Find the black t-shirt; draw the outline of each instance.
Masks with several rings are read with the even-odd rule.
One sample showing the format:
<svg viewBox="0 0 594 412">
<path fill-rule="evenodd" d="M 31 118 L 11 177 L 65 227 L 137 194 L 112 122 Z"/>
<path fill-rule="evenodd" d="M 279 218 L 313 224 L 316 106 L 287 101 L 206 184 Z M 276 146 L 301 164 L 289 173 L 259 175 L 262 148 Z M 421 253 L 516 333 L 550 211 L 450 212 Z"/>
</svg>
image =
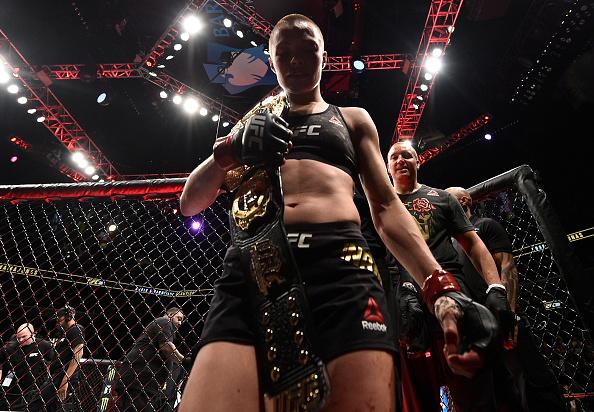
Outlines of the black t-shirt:
<svg viewBox="0 0 594 412">
<path fill-rule="evenodd" d="M 74 356 L 74 350 L 78 344 L 84 344 L 84 328 L 78 324 L 74 324 L 71 328 L 67 330 L 63 337 L 60 338 L 55 345 L 56 357 L 52 363 L 50 369 L 53 378 L 63 377 L 70 363 Z M 77 368 L 74 374 L 78 373 L 79 368 Z"/>
<path fill-rule="evenodd" d="M 496 221 L 490 218 L 481 218 L 472 216 L 471 221 L 475 228 L 475 230 L 491 254 L 501 252 L 512 253 L 512 246 L 508 236 L 504 228 Z M 459 254 L 463 267 L 464 280 L 470 291 L 471 297 L 480 303 L 485 303 L 487 284 L 478 272 L 459 244 L 454 241 L 455 247 Z"/>
<path fill-rule="evenodd" d="M 121 373 L 123 382 L 129 387 L 142 388 L 147 391 L 156 392 L 162 387 L 167 378 L 172 366 L 172 360 L 164 353 L 158 349 L 164 342 L 173 342 L 176 329 L 168 317 L 160 317 L 151 322 L 145 329 L 126 356 L 126 360 L 123 364 Z"/>
<path fill-rule="evenodd" d="M 419 226 L 424 239 L 427 243 L 433 255 L 443 269 L 453 272 L 459 272 L 461 268 L 457 253 L 453 246 L 451 237 L 474 229 L 464 212 L 462 208 L 455 198 L 445 191 L 421 185 L 420 189 L 410 194 L 398 195 Z"/>
<path fill-rule="evenodd" d="M 6 372 L 12 371 L 15 376 L 10 386 L 10 390 L 14 389 L 20 392 L 27 392 L 30 390 L 38 390 L 44 382 L 48 380 L 49 376 L 48 371 L 48 366 L 55 356 L 53 345 L 49 342 L 45 340 L 37 340 L 28 345 L 21 346 L 17 343 L 11 343 L 0 349 L 0 365 L 2 365 L 2 370 Z"/>
</svg>

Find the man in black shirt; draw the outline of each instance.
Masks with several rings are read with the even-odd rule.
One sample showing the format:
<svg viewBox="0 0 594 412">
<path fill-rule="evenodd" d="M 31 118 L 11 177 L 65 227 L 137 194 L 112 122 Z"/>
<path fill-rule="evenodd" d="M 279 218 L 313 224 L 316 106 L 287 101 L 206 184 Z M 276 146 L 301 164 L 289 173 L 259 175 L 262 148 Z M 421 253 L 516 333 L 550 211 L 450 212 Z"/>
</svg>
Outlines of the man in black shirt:
<svg viewBox="0 0 594 412">
<path fill-rule="evenodd" d="M 30 406 L 40 398 L 40 389 L 42 385 L 49 378 L 48 365 L 53 359 L 55 355 L 52 344 L 45 340 L 36 340 L 33 325 L 28 322 L 18 327 L 16 334 L 16 341 L 10 342 L 0 350 L 0 382 L 3 381 L 2 369 L 13 375 L 6 392 L 11 405 L 2 405 L 0 409 L 8 409 L 12 410 L 27 409 L 32 410 Z"/>
<path fill-rule="evenodd" d="M 494 369 L 494 382 L 498 401 L 507 405 L 509 410 L 519 410 L 515 405 L 519 403 L 522 410 L 531 411 L 537 410 L 560 411 L 567 410 L 559 383 L 540 352 L 529 329 L 527 321 L 521 317 L 515 334 L 509 337 L 504 346 L 506 350 Z M 445 190 L 455 197 L 462 207 L 466 215 L 474 226 L 476 231 L 492 255 L 501 275 L 502 283 L 506 286 L 508 299 L 512 310 L 517 313 L 517 300 L 519 288 L 518 270 L 512 252 L 512 244 L 503 226 L 495 220 L 487 217 L 479 217 L 472 214 L 472 199 L 468 191 L 460 187 L 451 187 Z M 470 261 L 466 258 L 459 245 L 455 244 L 462 262 L 464 275 L 472 298 L 483 304 L 486 298 L 486 285 Z"/>
<path fill-rule="evenodd" d="M 50 370 L 51 380 L 44 385 L 42 392 L 42 396 L 44 405 L 39 407 L 41 407 L 50 412 L 58 409 L 58 405 L 66 399 L 68 391 L 72 384 L 78 379 L 79 365 L 84 352 L 84 329 L 75 321 L 75 312 L 73 308 L 68 305 L 63 308 L 58 310 L 56 314 L 57 320 L 56 327 L 59 336 L 54 343 L 56 356 L 50 366 Z"/>
<path fill-rule="evenodd" d="M 420 166 L 417 154 L 410 144 L 399 142 L 393 145 L 388 154 L 388 167 L 397 194 L 417 223 L 433 255 L 441 266 L 455 277 L 462 291 L 468 295 L 457 254 L 452 243 L 451 236 L 457 240 L 489 286 L 490 296 L 485 305 L 494 312 L 512 316 L 506 298 L 505 288 L 502 284 L 494 261 L 487 249 L 476 233 L 458 202 L 447 192 L 418 183 L 417 173 Z M 495 411 L 495 403 L 491 380 L 490 371 L 483 369 L 472 379 L 453 374 L 446 364 L 439 329 L 431 317 L 426 315 L 415 280 L 401 267 L 397 293 L 400 313 L 398 317 L 400 321 L 401 359 L 403 374 L 410 372 L 409 376 L 403 378 L 404 397 L 409 409 L 416 410 L 408 401 L 416 396 L 409 391 L 416 391 L 417 410 L 437 410 L 439 406 L 439 385 L 444 383 L 449 386 L 458 410 Z M 427 325 L 433 337 L 426 348 L 415 348 L 420 354 L 411 356 L 410 343 L 426 332 L 419 329 Z M 424 356 L 425 349 L 431 353 L 430 357 Z"/>
<path fill-rule="evenodd" d="M 163 390 L 163 386 L 167 381 L 172 369 L 173 363 L 181 363 L 184 358 L 173 343 L 174 336 L 184 319 L 184 315 L 181 309 L 174 307 L 167 310 L 165 316 L 156 319 L 148 325 L 127 354 L 120 370 L 120 381 L 117 387 L 117 391 L 122 401 L 122 411 L 159 411 L 167 407 L 167 397 Z"/>
</svg>

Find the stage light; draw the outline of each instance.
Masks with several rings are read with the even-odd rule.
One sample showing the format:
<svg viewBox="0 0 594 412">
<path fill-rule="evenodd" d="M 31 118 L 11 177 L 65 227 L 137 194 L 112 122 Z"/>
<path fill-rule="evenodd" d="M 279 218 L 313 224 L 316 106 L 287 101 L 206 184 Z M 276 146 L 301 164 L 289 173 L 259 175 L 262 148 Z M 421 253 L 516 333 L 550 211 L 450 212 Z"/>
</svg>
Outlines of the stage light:
<svg viewBox="0 0 594 412">
<path fill-rule="evenodd" d="M 177 105 L 179 105 L 182 101 L 183 100 L 181 95 L 177 94 L 175 94 L 172 99 L 172 102 Z"/>
<path fill-rule="evenodd" d="M 262 52 L 266 55 L 269 55 L 269 51 L 266 49 Z"/>
<path fill-rule="evenodd" d="M 18 93 L 19 89 L 18 85 L 12 84 L 7 87 L 7 91 L 12 94 L 14 94 Z"/>
<path fill-rule="evenodd" d="M 425 100 L 424 99 L 422 95 L 417 95 L 416 98 L 417 100 L 421 101 Z"/>
<path fill-rule="evenodd" d="M 156 67 L 160 69 L 166 68 L 165 67 L 165 65 L 164 64 L 160 64 Z"/>
<path fill-rule="evenodd" d="M 430 81 L 433 77 L 434 76 L 430 73 L 425 73 L 424 75 L 424 79 L 428 81 Z"/>
<path fill-rule="evenodd" d="M 20 104 L 26 104 L 28 100 L 26 97 L 22 96 L 18 98 L 17 101 Z"/>
<path fill-rule="evenodd" d="M 14 155 L 11 157 L 9 158 L 11 159 L 9 159 L 11 163 L 15 163 L 18 159 L 18 156 Z"/>
<path fill-rule="evenodd" d="M 112 223 L 113 224 L 109 224 L 107 229 L 108 229 L 109 232 L 115 232 L 117 229 L 117 225 Z"/>
<path fill-rule="evenodd" d="M 238 31 L 237 29 L 236 34 L 239 38 L 243 38 L 244 36 L 244 35 L 243 31 L 239 30 Z"/>
<path fill-rule="evenodd" d="M 180 36 L 180 39 L 183 41 L 188 41 L 190 37 L 190 34 L 187 32 L 182 32 Z"/>
<path fill-rule="evenodd" d="M 159 93 L 159 94 L 162 99 L 166 99 L 168 96 L 167 92 L 163 90 Z"/>
<path fill-rule="evenodd" d="M 486 140 L 490 140 L 492 139 L 492 135 L 489 133 L 488 133 L 484 135 L 484 137 Z"/>
<path fill-rule="evenodd" d="M 153 77 L 157 77 L 157 74 L 154 72 L 150 71 L 149 74 L 149 75 Z"/>
<path fill-rule="evenodd" d="M 223 20 L 223 24 L 226 28 L 230 28 L 232 25 L 232 21 L 228 18 L 226 18 Z"/>
<path fill-rule="evenodd" d="M 201 227 L 202 226 L 200 222 L 198 221 L 193 221 L 191 224 L 191 228 L 194 230 L 199 230 Z"/>
<path fill-rule="evenodd" d="M 425 84 L 421 84 L 420 87 L 421 91 L 426 91 L 428 90 L 428 86 Z"/>
<path fill-rule="evenodd" d="M 80 162 L 82 160 L 86 158 L 82 152 L 73 152 L 71 156 L 71 160 L 76 163 Z"/>
<path fill-rule="evenodd" d="M 420 106 L 418 103 L 413 103 L 412 105 L 415 110 L 419 110 Z"/>
<path fill-rule="evenodd" d="M 425 69 L 430 73 L 436 73 L 440 70 L 442 66 L 442 62 L 439 58 L 435 57 L 429 57 L 425 62 Z"/>
<path fill-rule="evenodd" d="M 197 100 L 196 99 L 192 97 L 187 97 L 189 98 L 186 98 L 183 104 L 183 108 L 186 113 L 192 114 L 196 112 L 199 108 L 199 104 Z"/>
<path fill-rule="evenodd" d="M 228 127 L 230 123 L 228 122 L 223 122 L 222 126 L 224 127 Z"/>
<path fill-rule="evenodd" d="M 219 115 L 215 114 L 216 115 L 213 115 L 211 119 L 213 122 L 217 122 L 219 119 Z"/>
<path fill-rule="evenodd" d="M 80 160 L 76 162 L 78 167 L 83 170 L 89 166 L 89 164 L 88 160 L 83 158 L 83 159 Z"/>
<path fill-rule="evenodd" d="M 105 106 L 109 105 L 111 101 L 111 99 L 106 92 L 103 92 L 99 94 L 96 100 L 99 105 Z"/>
<path fill-rule="evenodd" d="M 174 56 L 173 55 L 169 55 L 168 56 L 167 55 L 165 59 L 167 60 L 170 60 L 174 58 Z"/>
<path fill-rule="evenodd" d="M 14 136 L 10 138 L 10 141 L 13 143 L 17 142 L 18 138 Z"/>
<path fill-rule="evenodd" d="M 87 166 L 84 171 L 86 174 L 90 176 L 94 174 L 96 170 L 94 166 Z"/>
<path fill-rule="evenodd" d="M 45 121 L 45 117 L 44 116 L 40 116 L 35 120 L 39 123 L 41 123 Z"/>
<path fill-rule="evenodd" d="M 178 51 L 182 49 L 182 44 L 178 43 L 176 43 L 173 48 L 174 48 L 175 51 Z"/>
<path fill-rule="evenodd" d="M 190 34 L 194 34 L 202 30 L 202 29 L 204 25 L 202 21 L 195 16 L 194 15 L 190 15 L 185 18 L 182 24 L 184 30 Z"/>
<path fill-rule="evenodd" d="M 250 40 L 250 44 L 254 47 L 257 47 L 257 43 L 253 40 L 251 42 Z"/>
<path fill-rule="evenodd" d="M 435 57 L 439 57 L 443 54 L 443 50 L 440 48 L 435 48 L 431 51 L 431 55 Z"/>
<path fill-rule="evenodd" d="M 7 83 L 10 79 L 10 77 L 8 73 L 2 68 L 0 68 L 0 84 L 2 84 Z"/>
<path fill-rule="evenodd" d="M 99 175 L 95 174 L 92 176 L 92 180 L 97 180 L 99 179 Z"/>
<path fill-rule="evenodd" d="M 359 73 L 363 72 L 364 71 L 366 66 L 365 65 L 364 61 L 360 58 L 355 58 L 356 59 L 353 59 L 352 67 L 353 65 L 353 70 Z"/>
<path fill-rule="evenodd" d="M 200 108 L 199 112 L 201 116 L 206 116 L 208 113 L 207 109 L 203 107 L 201 108 Z"/>
</svg>

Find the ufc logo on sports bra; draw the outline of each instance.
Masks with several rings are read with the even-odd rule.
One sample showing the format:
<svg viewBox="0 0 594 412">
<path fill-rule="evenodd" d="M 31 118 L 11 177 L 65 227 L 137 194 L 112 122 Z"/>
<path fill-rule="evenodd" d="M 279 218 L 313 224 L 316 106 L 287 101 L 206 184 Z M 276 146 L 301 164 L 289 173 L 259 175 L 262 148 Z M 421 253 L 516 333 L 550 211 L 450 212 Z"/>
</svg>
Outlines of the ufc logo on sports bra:
<svg viewBox="0 0 594 412">
<path fill-rule="evenodd" d="M 297 247 L 300 248 L 309 248 L 310 244 L 306 243 L 307 239 L 311 238 L 313 234 L 309 233 L 288 233 L 287 235 L 289 243 L 291 244 L 293 243 L 297 243 Z"/>
<path fill-rule="evenodd" d="M 303 133 L 308 136 L 318 136 L 320 135 L 319 131 L 315 131 L 321 128 L 321 125 L 301 125 L 303 126 L 299 126 L 292 129 L 294 137 L 296 137 L 301 134 Z"/>
<path fill-rule="evenodd" d="M 256 146 L 259 151 L 263 150 L 263 143 L 262 139 L 264 131 L 265 121 L 265 117 L 256 115 L 252 120 L 249 127 L 249 134 L 247 134 L 247 143 L 249 148 Z"/>
</svg>

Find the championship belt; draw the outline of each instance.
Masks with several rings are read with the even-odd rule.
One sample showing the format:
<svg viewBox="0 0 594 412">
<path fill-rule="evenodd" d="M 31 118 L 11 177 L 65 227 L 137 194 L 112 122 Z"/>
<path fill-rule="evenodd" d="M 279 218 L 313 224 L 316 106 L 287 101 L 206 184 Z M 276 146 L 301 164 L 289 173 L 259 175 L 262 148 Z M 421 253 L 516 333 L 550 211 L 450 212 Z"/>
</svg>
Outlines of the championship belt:
<svg viewBox="0 0 594 412">
<path fill-rule="evenodd" d="M 255 312 L 259 369 L 260 380 L 263 390 L 273 401 L 276 411 L 317 411 L 323 406 L 329 392 L 328 380 L 323 362 L 312 350 L 311 315 L 300 275 L 288 241 L 283 219 L 284 211 L 284 201 L 279 167 L 254 167 L 242 167 L 228 172 L 225 184 L 231 195 L 230 227 L 233 244 L 239 249 L 242 267 L 250 279 L 250 299 Z M 278 95 L 264 102 L 246 115 L 245 120 L 255 113 L 266 111 L 281 115 L 287 107 L 285 95 Z M 234 127 L 242 127 L 241 122 Z"/>
</svg>

